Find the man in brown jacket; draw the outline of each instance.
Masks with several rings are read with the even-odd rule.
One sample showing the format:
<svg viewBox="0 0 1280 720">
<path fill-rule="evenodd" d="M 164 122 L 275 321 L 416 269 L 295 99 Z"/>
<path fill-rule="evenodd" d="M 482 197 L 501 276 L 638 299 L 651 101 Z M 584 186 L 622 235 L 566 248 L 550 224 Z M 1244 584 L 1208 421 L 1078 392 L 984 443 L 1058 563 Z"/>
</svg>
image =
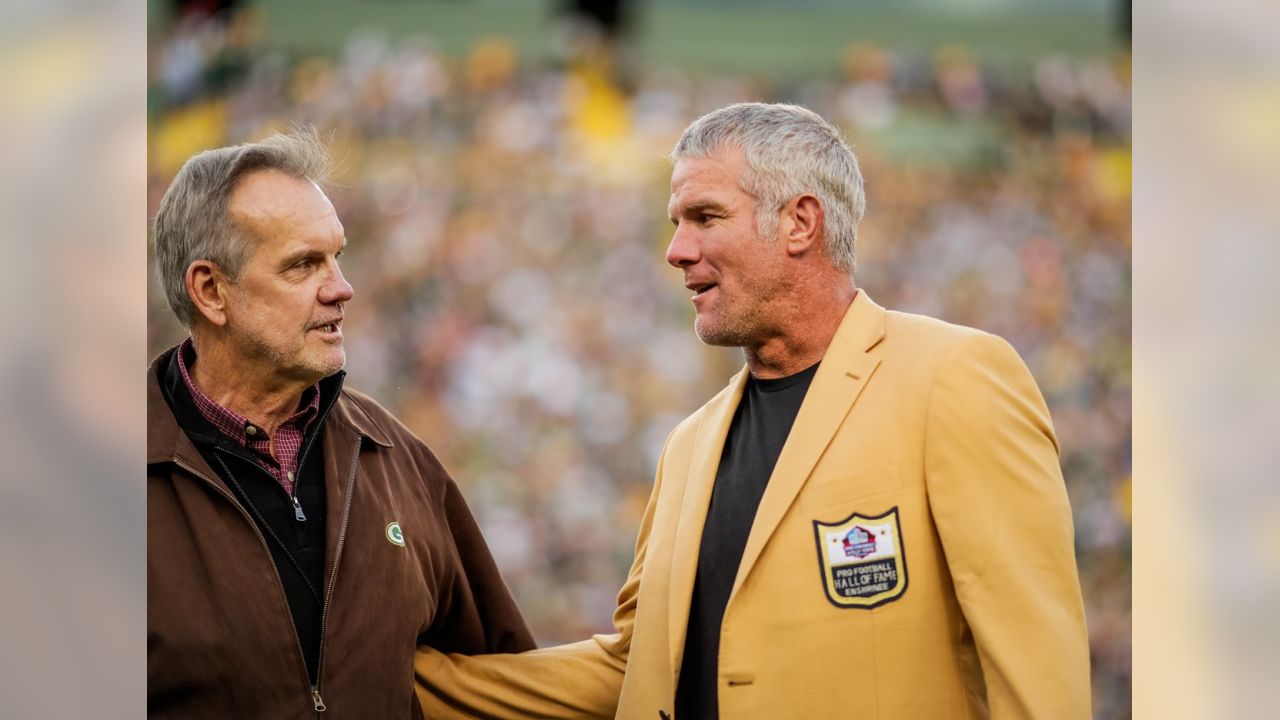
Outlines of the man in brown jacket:
<svg viewBox="0 0 1280 720">
<path fill-rule="evenodd" d="M 343 315 L 353 292 L 338 264 L 346 239 L 333 207 L 318 185 L 328 175 L 328 155 L 313 135 L 300 133 L 198 154 L 185 163 L 162 200 L 154 225 L 159 276 L 170 306 L 192 336 L 154 361 L 148 373 L 148 710 L 156 717 L 283 718 L 326 716 L 346 718 L 421 718 L 413 687 L 413 656 L 418 645 L 465 654 L 528 650 L 535 645 L 457 488 L 433 453 L 390 413 L 363 394 L 344 387 Z"/>
</svg>

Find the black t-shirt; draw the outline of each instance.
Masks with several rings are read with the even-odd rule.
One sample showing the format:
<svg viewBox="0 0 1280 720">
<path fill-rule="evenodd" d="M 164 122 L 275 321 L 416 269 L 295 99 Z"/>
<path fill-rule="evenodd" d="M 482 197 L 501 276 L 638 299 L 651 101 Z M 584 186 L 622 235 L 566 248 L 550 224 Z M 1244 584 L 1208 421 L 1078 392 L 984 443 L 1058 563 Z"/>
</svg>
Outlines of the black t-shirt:
<svg viewBox="0 0 1280 720">
<path fill-rule="evenodd" d="M 769 380 L 749 378 L 726 439 L 701 540 L 696 578 L 691 601 L 687 633 L 676 697 L 676 717 L 688 720 L 707 720 L 719 717 L 716 681 L 721 622 L 760 500 L 818 365 L 814 366 L 787 377 Z"/>
</svg>

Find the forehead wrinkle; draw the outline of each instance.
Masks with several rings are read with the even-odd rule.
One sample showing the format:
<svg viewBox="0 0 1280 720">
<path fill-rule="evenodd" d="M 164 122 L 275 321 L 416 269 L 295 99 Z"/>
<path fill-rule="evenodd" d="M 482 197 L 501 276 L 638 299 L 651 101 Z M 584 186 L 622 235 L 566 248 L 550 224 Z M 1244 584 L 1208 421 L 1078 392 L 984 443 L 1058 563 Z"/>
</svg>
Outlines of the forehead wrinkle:
<svg viewBox="0 0 1280 720">
<path fill-rule="evenodd" d="M 257 241 L 272 238 L 287 238 L 296 235 L 299 229 L 311 227 L 317 220 L 310 212 L 323 204 L 323 221 L 332 220 L 338 228 L 342 227 L 334 208 L 316 184 L 305 178 L 298 178 L 274 169 L 254 171 L 241 178 L 228 200 L 228 213 L 234 226 Z M 319 205 L 313 193 L 318 193 L 323 200 Z M 343 238 L 345 246 L 345 232 L 341 232 Z"/>
<path fill-rule="evenodd" d="M 746 175 L 749 171 L 744 150 L 735 146 L 729 146 L 710 153 L 682 158 L 677 164 L 671 180 L 671 193 L 674 198 L 678 191 L 692 183 L 696 186 L 710 186 L 709 192 L 722 193 L 730 187 L 740 191 L 754 201 L 754 195 L 749 188 Z"/>
<path fill-rule="evenodd" d="M 283 193 L 275 191 L 279 179 L 292 178 L 275 170 L 255 170 L 242 177 L 233 189 L 228 201 L 228 215 L 238 228 L 259 238 L 268 237 L 271 231 L 286 223 L 287 217 L 290 213 L 290 203 L 281 196 L 291 194 L 288 189 Z"/>
</svg>

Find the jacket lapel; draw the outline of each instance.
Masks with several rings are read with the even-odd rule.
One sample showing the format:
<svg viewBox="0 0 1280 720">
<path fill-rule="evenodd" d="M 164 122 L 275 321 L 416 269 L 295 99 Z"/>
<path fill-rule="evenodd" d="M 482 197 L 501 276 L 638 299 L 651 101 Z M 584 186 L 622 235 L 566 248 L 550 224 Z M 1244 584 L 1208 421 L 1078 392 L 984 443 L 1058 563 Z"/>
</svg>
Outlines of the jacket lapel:
<svg viewBox="0 0 1280 720">
<path fill-rule="evenodd" d="M 832 340 L 808 391 L 776 464 L 758 508 L 730 596 L 730 604 L 769 540 L 880 362 L 866 352 L 884 337 L 884 309 L 877 305 L 860 290 Z"/>
<path fill-rule="evenodd" d="M 344 540 L 344 531 L 347 525 L 353 494 L 361 481 L 357 479 L 361 452 L 364 438 L 368 438 L 372 444 L 386 448 L 392 447 L 392 441 L 375 423 L 359 402 L 340 384 L 335 390 L 338 394 L 322 428 L 327 509 L 325 572 L 326 581 L 330 586 L 339 561 L 340 542 Z"/>
<path fill-rule="evenodd" d="M 745 368 L 733 377 L 726 389 L 708 403 L 694 443 L 675 536 L 670 575 L 668 620 L 670 641 L 669 648 L 674 681 L 679 669 L 678 661 L 683 651 L 692 591 L 695 580 L 701 539 L 715 479 L 726 437 L 745 387 L 748 374 Z"/>
</svg>

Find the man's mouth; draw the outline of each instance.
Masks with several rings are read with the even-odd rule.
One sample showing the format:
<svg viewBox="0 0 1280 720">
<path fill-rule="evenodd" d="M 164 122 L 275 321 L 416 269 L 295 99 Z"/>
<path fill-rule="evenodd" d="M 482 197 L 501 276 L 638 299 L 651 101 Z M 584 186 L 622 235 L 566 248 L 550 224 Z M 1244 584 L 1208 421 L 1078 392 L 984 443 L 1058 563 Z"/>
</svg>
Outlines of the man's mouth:
<svg viewBox="0 0 1280 720">
<path fill-rule="evenodd" d="M 719 286 L 715 283 L 708 282 L 706 283 L 687 283 L 685 288 L 692 290 L 694 293 L 693 298 L 696 298 Z"/>
<path fill-rule="evenodd" d="M 327 333 L 333 333 L 338 332 L 340 325 L 342 321 L 340 319 L 327 323 L 314 326 L 310 329 Z"/>
</svg>

